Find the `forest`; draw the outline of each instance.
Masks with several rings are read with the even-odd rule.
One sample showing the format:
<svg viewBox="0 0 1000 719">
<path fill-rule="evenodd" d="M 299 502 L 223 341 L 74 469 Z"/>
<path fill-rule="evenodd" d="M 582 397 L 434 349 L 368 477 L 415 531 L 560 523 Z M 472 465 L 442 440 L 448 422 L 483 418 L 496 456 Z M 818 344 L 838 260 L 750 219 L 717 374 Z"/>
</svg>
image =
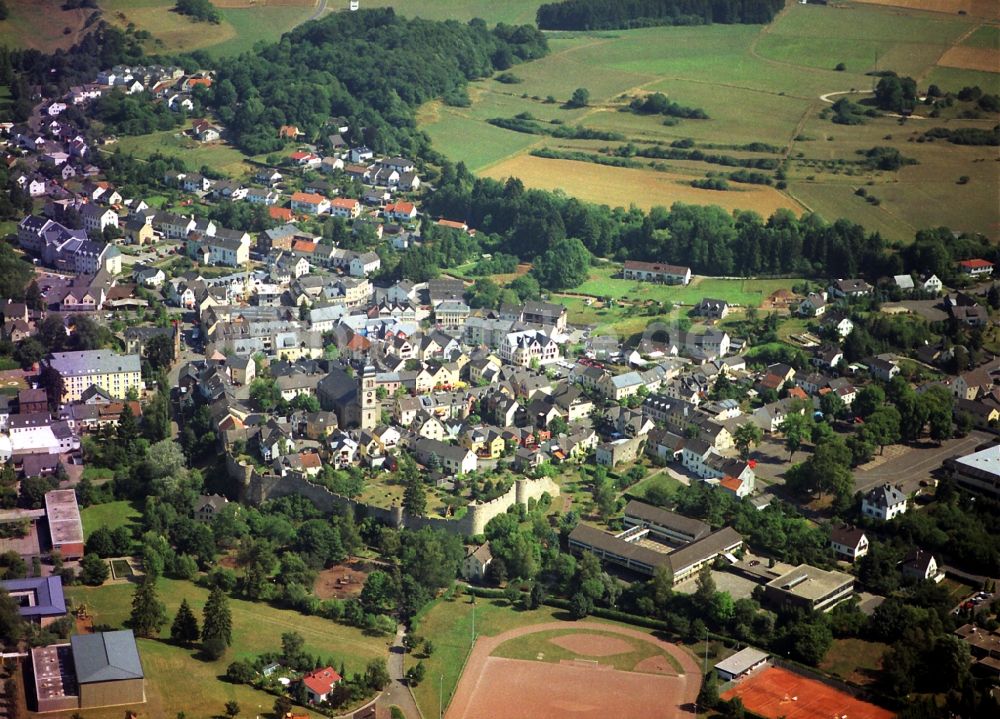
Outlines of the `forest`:
<svg viewBox="0 0 1000 719">
<path fill-rule="evenodd" d="M 596 30 L 668 25 L 733 24 L 767 24 L 784 6 L 783 0 L 622 0 L 616 3 L 603 0 L 564 0 L 560 2 L 541 5 L 536 16 L 538 27 L 544 30 Z"/>
<path fill-rule="evenodd" d="M 427 158 L 431 153 L 429 139 L 415 127 L 414 110 L 421 103 L 451 93 L 473 79 L 485 77 L 525 60 L 535 59 L 548 53 L 546 38 L 535 27 L 498 25 L 491 30 L 479 19 L 466 24 L 401 18 L 388 8 L 349 13 L 335 13 L 322 20 L 302 26 L 261 51 L 219 62 L 213 98 L 219 121 L 230 130 L 234 143 L 250 154 L 276 151 L 283 145 L 276 130 L 283 124 L 297 125 L 308 137 L 316 137 L 331 117 L 342 116 L 349 119 L 352 144 L 365 144 L 381 153 L 398 153 Z"/>
</svg>

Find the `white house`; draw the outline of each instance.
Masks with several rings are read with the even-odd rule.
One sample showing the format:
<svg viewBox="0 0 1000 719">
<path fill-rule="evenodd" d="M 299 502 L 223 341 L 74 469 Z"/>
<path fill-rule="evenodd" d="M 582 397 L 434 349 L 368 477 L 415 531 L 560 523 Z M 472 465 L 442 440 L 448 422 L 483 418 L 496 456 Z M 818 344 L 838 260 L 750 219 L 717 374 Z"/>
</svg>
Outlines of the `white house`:
<svg viewBox="0 0 1000 719">
<path fill-rule="evenodd" d="M 467 580 L 477 580 L 481 581 L 485 577 L 486 571 L 493 558 L 490 547 L 489 541 L 480 546 L 470 550 L 463 561 L 461 572 L 462 577 Z"/>
<path fill-rule="evenodd" d="M 839 526 L 831 529 L 831 548 L 838 557 L 853 563 L 867 554 L 869 547 L 869 542 L 863 530 L 849 526 Z"/>
<path fill-rule="evenodd" d="M 883 521 L 887 521 L 906 512 L 907 508 L 907 498 L 898 488 L 886 483 L 873 489 L 864 495 L 862 503 L 862 513 L 866 516 Z"/>
</svg>

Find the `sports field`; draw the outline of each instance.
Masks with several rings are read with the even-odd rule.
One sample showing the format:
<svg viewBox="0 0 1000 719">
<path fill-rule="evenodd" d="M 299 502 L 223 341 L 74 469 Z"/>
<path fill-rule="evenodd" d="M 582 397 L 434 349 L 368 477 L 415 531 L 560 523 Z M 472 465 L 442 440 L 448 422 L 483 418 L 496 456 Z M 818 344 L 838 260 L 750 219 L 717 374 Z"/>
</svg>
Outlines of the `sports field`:
<svg viewBox="0 0 1000 719">
<path fill-rule="evenodd" d="M 692 716 L 691 706 L 700 687 L 700 676 L 696 662 L 687 652 L 635 629 L 589 621 L 569 623 L 556 622 L 515 629 L 493 637 L 480 637 L 476 643 L 446 715 L 447 719 L 498 719 L 516 716 L 528 716 L 545 719 L 569 716 L 596 719 L 611 716 L 637 716 L 668 719 Z M 527 649 L 530 658 L 510 658 L 511 654 L 522 657 Z"/>
<path fill-rule="evenodd" d="M 851 719 L 892 719 L 895 715 L 890 711 L 870 703 L 859 700 L 848 694 L 818 681 L 810 679 L 779 667 L 770 667 L 740 682 L 733 688 L 722 694 L 723 699 L 740 698 L 747 710 L 768 719 L 814 719 L 818 717 L 847 717 Z"/>
</svg>

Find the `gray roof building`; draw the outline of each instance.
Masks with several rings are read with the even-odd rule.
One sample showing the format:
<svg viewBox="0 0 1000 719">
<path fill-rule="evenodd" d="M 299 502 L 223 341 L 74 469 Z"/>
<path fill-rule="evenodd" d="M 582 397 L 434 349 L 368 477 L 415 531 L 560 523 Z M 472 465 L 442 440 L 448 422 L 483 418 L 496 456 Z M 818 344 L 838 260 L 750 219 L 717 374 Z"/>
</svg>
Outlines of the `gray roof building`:
<svg viewBox="0 0 1000 719">
<path fill-rule="evenodd" d="M 135 639 L 132 630 L 120 630 L 108 632 L 71 636 L 71 643 L 78 684 L 100 682 L 142 679 L 144 675 Z"/>
</svg>

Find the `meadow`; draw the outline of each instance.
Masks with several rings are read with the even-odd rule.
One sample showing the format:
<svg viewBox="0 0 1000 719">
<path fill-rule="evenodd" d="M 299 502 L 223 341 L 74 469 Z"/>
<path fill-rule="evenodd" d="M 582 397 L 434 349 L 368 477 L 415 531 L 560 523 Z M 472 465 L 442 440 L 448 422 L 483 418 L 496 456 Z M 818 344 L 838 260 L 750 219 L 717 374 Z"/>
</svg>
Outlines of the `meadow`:
<svg viewBox="0 0 1000 719">
<path fill-rule="evenodd" d="M 506 85 L 489 78 L 470 85 L 471 108 L 426 105 L 417 119 L 440 151 L 482 175 L 497 178 L 518 175 L 527 185 L 561 191 L 600 204 L 645 207 L 677 201 L 754 210 L 766 216 L 778 207 L 817 212 L 829 220 L 845 216 L 894 241 L 910 241 L 916 229 L 936 225 L 995 234 L 1000 220 L 997 203 L 983 200 L 1000 192 L 995 148 L 961 147 L 942 142 L 916 144 L 915 140 L 922 131 L 936 125 L 992 128 L 998 118 L 957 119 L 956 113 L 938 120 L 882 117 L 858 126 L 837 125 L 821 115 L 829 106 L 819 95 L 856 89 L 855 101 L 862 100 L 875 84 L 868 71 L 889 69 L 916 77 L 921 88 L 932 82 L 951 92 L 976 83 L 989 92 L 1000 91 L 1000 73 L 969 67 L 946 67 L 941 59 L 954 50 L 995 53 L 1000 32 L 987 13 L 963 15 L 843 1 L 829 6 L 790 4 L 769 26 L 668 27 L 586 33 L 549 33 L 550 56 L 510 70 L 521 81 Z M 551 121 L 622 134 L 637 145 L 691 139 L 698 146 L 740 158 L 756 157 L 789 158 L 787 189 L 730 183 L 730 191 L 698 190 L 689 185 L 709 172 L 733 169 L 702 162 L 663 160 L 654 168 L 631 169 L 529 155 L 535 148 L 600 153 L 613 149 L 619 142 L 559 139 L 504 130 L 486 123 L 492 117 L 510 117 L 527 112 L 542 123 Z M 711 119 L 664 124 L 662 117 L 639 116 L 623 110 L 632 97 L 658 91 L 684 106 L 702 108 Z M 862 169 L 856 152 L 879 145 L 893 146 L 920 163 L 892 173 Z M 562 103 L 581 85 L 591 93 L 588 107 L 569 109 Z M 778 153 L 746 152 L 741 146 L 755 141 L 773 146 Z M 854 193 L 863 185 L 880 203 L 869 203 Z M 967 11 L 976 3 L 962 0 Z"/>
<path fill-rule="evenodd" d="M 382 638 L 368 637 L 358 630 L 316 617 L 310 617 L 262 604 L 230 599 L 233 624 L 233 645 L 223 657 L 216 662 L 204 661 L 193 651 L 169 643 L 169 621 L 159 639 L 139 639 L 139 649 L 147 679 L 146 686 L 147 702 L 139 710 L 139 717 L 172 717 L 182 710 L 189 716 L 221 716 L 226 700 L 235 699 L 248 715 L 257 707 L 263 707 L 269 712 L 275 697 L 243 685 L 235 685 L 221 680 L 227 665 L 234 660 L 280 649 L 282 632 L 298 631 L 305 639 L 305 651 L 333 659 L 337 666 L 343 661 L 349 672 L 360 672 L 371 658 L 385 658 L 389 642 Z M 67 589 L 67 594 L 76 604 L 85 603 L 96 624 L 120 627 L 128 617 L 134 585 L 126 583 L 102 586 L 98 588 L 74 587 Z M 171 622 L 182 599 L 186 598 L 200 622 L 208 591 L 188 581 L 160 579 L 157 585 L 160 600 L 165 604 Z M 116 719 L 122 715 L 120 709 L 87 710 L 88 719 Z"/>
<path fill-rule="evenodd" d="M 174 0 L 98 0 L 109 22 L 123 28 L 132 23 L 136 29 L 149 31 L 153 36 L 144 49 L 150 53 L 173 53 L 203 50 L 214 56 L 236 55 L 251 49 L 257 41 L 274 42 L 285 32 L 311 17 L 317 0 L 245 1 L 216 3 L 224 20 L 217 25 L 195 21 L 174 11 Z"/>
<path fill-rule="evenodd" d="M 78 40 L 86 18 L 94 11 L 90 9 L 62 10 L 63 0 L 5 0 L 9 13 L 8 19 L 0 21 L 0 44 L 12 48 L 26 48 L 49 52 L 59 49 L 68 49 Z"/>
<path fill-rule="evenodd" d="M 178 135 L 184 127 L 145 135 L 121 137 L 113 148 L 119 149 L 124 153 L 144 158 L 156 153 L 182 158 L 189 168 L 193 170 L 206 166 L 222 172 L 237 176 L 245 174 L 250 170 L 246 162 L 246 155 L 224 142 L 218 142 L 203 144 Z"/>
</svg>

